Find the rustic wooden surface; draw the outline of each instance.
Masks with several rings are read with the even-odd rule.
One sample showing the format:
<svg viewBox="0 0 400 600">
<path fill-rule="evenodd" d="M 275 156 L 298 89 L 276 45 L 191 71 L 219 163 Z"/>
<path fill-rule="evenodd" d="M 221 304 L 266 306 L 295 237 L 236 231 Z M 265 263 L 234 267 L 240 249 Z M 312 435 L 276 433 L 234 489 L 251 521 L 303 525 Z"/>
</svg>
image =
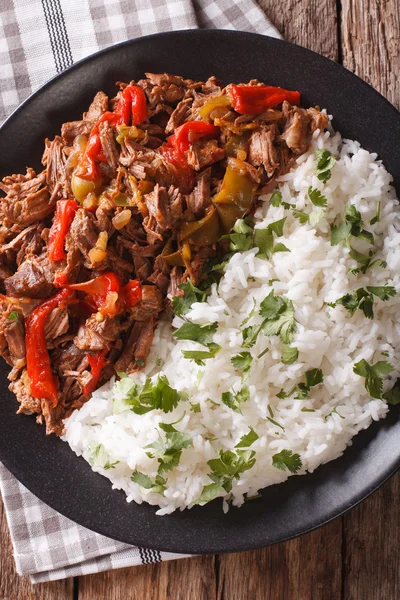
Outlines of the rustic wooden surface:
<svg viewBox="0 0 400 600">
<path fill-rule="evenodd" d="M 400 473 L 358 507 L 323 528 L 295 540 L 262 550 L 237 554 L 199 557 L 159 564 L 106 572 L 77 579 L 32 586 L 27 578 L 16 575 L 5 517 L 0 506 L 0 600 L 262 600 L 398 600 L 400 596 Z M 264 0 L 259 3 L 287 40 L 303 45 L 343 64 L 376 88 L 399 108 L 400 98 L 400 0 Z"/>
</svg>

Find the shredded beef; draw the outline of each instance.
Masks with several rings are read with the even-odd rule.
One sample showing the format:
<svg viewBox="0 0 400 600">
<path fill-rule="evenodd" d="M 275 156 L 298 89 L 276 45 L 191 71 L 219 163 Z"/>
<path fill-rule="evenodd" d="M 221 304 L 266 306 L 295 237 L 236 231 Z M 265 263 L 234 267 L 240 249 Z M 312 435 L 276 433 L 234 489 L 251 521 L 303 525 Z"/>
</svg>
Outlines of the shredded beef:
<svg viewBox="0 0 400 600">
<path fill-rule="evenodd" d="M 109 110 L 115 111 L 127 84 L 119 82 L 119 92 L 110 101 L 104 92 L 98 92 L 88 110 L 81 119 L 63 124 L 60 136 L 45 141 L 41 173 L 28 168 L 25 174 L 13 174 L 0 180 L 0 281 L 6 293 L 0 299 L 0 353 L 12 368 L 9 375 L 10 387 L 20 403 L 19 412 L 37 413 L 37 421 L 45 423 L 47 433 L 63 433 L 63 419 L 87 400 L 83 392 L 89 383 L 101 385 L 118 371 L 132 372 L 143 367 L 151 346 L 155 328 L 160 319 L 169 316 L 172 296 L 183 296 L 181 284 L 189 280 L 196 286 L 206 281 L 205 262 L 227 251 L 220 239 L 221 227 L 217 226 L 212 238 L 205 230 L 204 245 L 188 244 L 181 229 L 208 216 L 215 195 L 221 189 L 228 164 L 252 181 L 254 201 L 247 214 L 254 214 L 257 196 L 275 190 L 277 178 L 288 172 L 297 157 L 308 149 L 313 132 L 327 128 L 329 118 L 317 108 L 302 108 L 285 103 L 256 115 L 239 115 L 230 104 L 202 110 L 208 102 L 230 93 L 214 76 L 203 82 L 168 74 L 147 73 L 145 78 L 131 84 L 141 87 L 146 99 L 147 119 L 140 123 L 128 122 L 121 127 L 111 119 L 98 120 Z M 58 404 L 33 397 L 26 365 L 25 322 L 38 306 L 67 284 L 93 282 L 106 273 L 115 286 L 95 293 L 78 291 L 69 306 L 58 306 L 47 316 L 44 332 L 52 370 L 58 381 Z M 57 202 L 75 199 L 77 208 L 65 237 L 60 243 L 66 254 L 55 261 L 49 259 L 49 243 L 60 235 L 54 214 Z M 135 279 L 141 283 L 141 300 L 129 303 L 126 285 Z M 177 135 L 178 128 L 193 121 L 217 125 L 204 135 L 190 127 L 181 129 L 182 136 Z M 97 382 L 90 361 L 99 351 L 105 356 L 106 363 Z M 88 141 L 98 144 L 92 178 L 87 150 Z M 103 306 L 113 306 L 117 315 L 104 317 Z"/>
</svg>

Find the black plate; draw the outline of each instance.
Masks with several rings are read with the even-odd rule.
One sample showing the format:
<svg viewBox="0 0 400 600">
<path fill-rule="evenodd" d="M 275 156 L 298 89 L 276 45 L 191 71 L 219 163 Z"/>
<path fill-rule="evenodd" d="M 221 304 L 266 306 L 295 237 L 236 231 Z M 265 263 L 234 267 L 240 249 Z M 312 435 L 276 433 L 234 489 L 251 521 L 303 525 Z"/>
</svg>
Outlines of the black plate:
<svg viewBox="0 0 400 600">
<path fill-rule="evenodd" d="M 355 438 L 354 443 L 340 459 L 319 468 L 314 474 L 291 478 L 285 483 L 265 489 L 261 497 L 223 515 L 220 501 L 165 517 L 155 517 L 155 509 L 147 505 L 127 504 L 123 492 L 111 491 L 110 481 L 92 472 L 86 461 L 77 458 L 67 445 L 53 436 L 46 439 L 44 428 L 36 425 L 33 417 L 16 416 L 16 399 L 7 390 L 6 375 L 8 370 L 2 361 L 0 371 L 3 393 L 0 426 L 0 458 L 15 476 L 43 501 L 71 519 L 97 532 L 124 542 L 175 552 L 196 553 L 246 550 L 285 540 L 320 526 L 358 503 L 393 474 L 400 464 L 400 421 L 398 411 L 393 410 L 385 421 L 374 424 Z M 304 105 L 319 104 L 335 115 L 335 125 L 344 136 L 359 140 L 364 147 L 377 153 L 393 176 L 400 192 L 400 114 L 381 95 L 342 67 L 308 50 L 279 40 L 251 34 L 215 30 L 211 31 L 184 31 L 150 36 L 118 45 L 91 56 L 48 83 L 21 106 L 0 130 L 0 162 L 2 175 L 23 171 L 26 165 L 39 167 L 44 137 L 57 134 L 63 122 L 79 118 L 99 88 L 114 96 L 114 81 L 140 78 L 145 71 L 159 72 L 167 71 L 196 79 L 204 79 L 213 73 L 226 83 L 257 78 L 271 84 L 302 91 Z"/>
</svg>

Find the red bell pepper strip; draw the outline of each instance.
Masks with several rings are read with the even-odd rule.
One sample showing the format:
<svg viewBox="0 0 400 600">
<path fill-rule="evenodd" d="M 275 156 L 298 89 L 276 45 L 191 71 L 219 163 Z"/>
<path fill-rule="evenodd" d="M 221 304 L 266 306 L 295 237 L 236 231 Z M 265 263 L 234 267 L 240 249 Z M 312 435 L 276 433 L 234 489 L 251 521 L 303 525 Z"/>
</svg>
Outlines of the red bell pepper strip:
<svg viewBox="0 0 400 600">
<path fill-rule="evenodd" d="M 199 139 L 204 137 L 211 138 L 215 138 L 218 134 L 219 128 L 209 123 L 202 121 L 189 121 L 177 128 L 174 135 L 170 136 L 168 143 L 174 147 L 175 147 L 179 154 L 184 155 L 189 149 L 191 144 L 192 144 Z"/>
<path fill-rule="evenodd" d="M 102 151 L 102 147 L 99 132 L 99 125 L 107 120 L 114 129 L 118 125 L 128 125 L 132 115 L 132 124 L 137 125 L 146 120 L 148 115 L 146 103 L 146 97 L 141 87 L 129 85 L 120 94 L 120 98 L 114 112 L 106 111 L 99 119 L 91 132 L 88 143 L 79 168 L 76 174 L 81 178 L 92 181 L 101 179 L 101 171 L 98 162 L 105 162 L 105 157 Z"/>
<path fill-rule="evenodd" d="M 270 108 L 272 108 L 280 104 L 285 100 L 292 104 L 297 105 L 300 103 L 300 92 L 287 90 L 279 87 L 267 86 L 242 86 L 232 85 L 229 89 L 229 94 L 231 98 L 234 110 L 240 114 L 258 114 Z"/>
<path fill-rule="evenodd" d="M 49 233 L 48 256 L 53 261 L 59 261 L 67 257 L 64 248 L 65 237 L 68 232 L 78 207 L 76 201 L 70 199 L 68 200 L 60 200 L 57 202 L 54 220 Z"/>
<path fill-rule="evenodd" d="M 67 287 L 68 283 L 68 275 L 65 273 L 57 273 L 54 278 L 53 285 L 57 288 L 62 288 Z"/>
<path fill-rule="evenodd" d="M 74 291 L 67 289 L 63 289 L 38 306 L 32 313 L 26 322 L 26 349 L 27 371 L 30 380 L 32 397 L 50 400 L 55 408 L 58 403 L 58 379 L 53 375 L 45 337 L 45 323 L 48 316 L 54 308 L 65 305 L 74 300 Z"/>
<path fill-rule="evenodd" d="M 194 186 L 194 172 L 187 161 L 186 153 L 190 148 L 191 144 L 203 137 L 214 138 L 217 136 L 219 129 L 212 124 L 201 121 L 190 121 L 177 128 L 174 134 L 169 137 L 166 143 L 159 149 L 167 161 L 175 167 L 177 171 L 177 183 L 182 193 L 190 193 Z"/>
<path fill-rule="evenodd" d="M 88 354 L 87 356 L 89 364 L 91 368 L 91 374 L 92 376 L 88 383 L 84 386 L 83 393 L 85 397 L 89 396 L 96 388 L 99 381 L 101 377 L 102 371 L 107 362 L 105 357 L 109 349 L 106 348 L 102 350 L 97 352 L 93 355 Z"/>
<path fill-rule="evenodd" d="M 84 292 L 90 296 L 90 300 L 102 315 L 112 317 L 124 310 L 128 309 L 138 302 L 141 298 L 141 287 L 138 280 L 132 280 L 125 286 L 121 286 L 121 282 L 118 276 L 114 273 L 110 271 L 99 276 L 92 280 L 82 283 L 68 285 L 70 289 Z M 110 292 L 114 292 L 118 295 L 111 308 L 107 302 L 107 297 Z"/>
<path fill-rule="evenodd" d="M 132 125 L 137 125 L 146 120 L 148 115 L 146 103 L 146 97 L 144 92 L 139 86 L 129 85 L 120 93 L 120 98 L 117 106 L 115 110 L 116 114 L 120 115 L 121 122 L 128 126 L 130 118 L 132 114 Z"/>
</svg>

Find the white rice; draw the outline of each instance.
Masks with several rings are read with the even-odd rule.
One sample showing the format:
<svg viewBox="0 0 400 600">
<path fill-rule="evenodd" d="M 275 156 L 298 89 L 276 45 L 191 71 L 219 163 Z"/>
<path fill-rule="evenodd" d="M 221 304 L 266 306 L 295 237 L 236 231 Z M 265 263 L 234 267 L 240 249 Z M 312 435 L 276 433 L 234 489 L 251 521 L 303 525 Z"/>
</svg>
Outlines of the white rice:
<svg viewBox="0 0 400 600">
<path fill-rule="evenodd" d="M 275 253 L 270 261 L 255 257 L 256 249 L 235 254 L 226 267 L 224 277 L 204 303 L 195 303 L 185 318 L 197 324 L 219 323 L 214 339 L 223 349 L 203 367 L 182 357 L 182 349 L 205 350 L 199 344 L 172 338 L 173 328 L 184 322 L 176 316 L 172 324 L 160 323 L 145 370 L 131 377 L 136 382 L 144 382 L 146 374 L 164 373 L 173 388 L 188 393 L 189 400 L 181 401 L 168 415 L 158 409 L 139 416 L 127 409 L 113 414 L 113 400 L 125 398 L 110 382 L 95 392 L 90 400 L 67 420 L 65 439 L 76 453 L 89 462 L 94 447 L 101 444 L 108 461 L 116 465 L 108 469 L 93 465 L 94 470 L 109 478 L 115 488 L 125 490 L 128 501 L 145 502 L 161 507 L 157 514 L 167 514 L 193 505 L 205 486 L 210 484 L 208 460 L 218 457 L 220 449 L 235 451 L 235 445 L 251 426 L 260 437 L 250 446 L 256 453 L 256 464 L 233 481 L 231 502 L 238 505 L 264 487 L 285 481 L 291 472 L 273 467 L 272 456 L 285 448 L 300 455 L 303 466 L 299 473 L 304 474 L 341 455 L 355 434 L 387 414 L 387 404 L 382 400 L 371 399 L 365 388 L 364 379 L 353 372 L 353 364 L 363 359 L 371 363 L 387 359 L 395 369 L 385 381 L 385 390 L 392 387 L 400 371 L 400 212 L 389 174 L 376 156 L 361 148 L 357 142 L 345 140 L 333 132 L 314 136 L 310 150 L 298 159 L 296 167 L 281 179 L 280 189 L 284 200 L 307 212 L 313 208 L 306 192 L 310 185 L 322 190 L 329 203 L 323 219 L 314 227 L 300 224 L 289 209 L 269 206 L 268 195 L 256 215 L 260 228 L 287 215 L 283 237 L 279 238 L 292 252 Z M 271 290 L 292 300 L 298 327 L 292 345 L 299 349 L 299 358 L 293 365 L 281 363 L 282 342 L 278 336 L 268 337 L 261 333 L 254 347 L 249 350 L 254 358 L 249 378 L 250 399 L 241 405 L 241 413 L 233 411 L 221 402 L 221 393 L 242 387 L 240 375 L 232 366 L 231 357 L 243 351 L 241 322 L 249 315 L 255 301 L 257 308 Z M 348 270 L 357 266 L 343 243 L 331 247 L 329 224 L 341 216 L 350 202 L 360 211 L 366 226 L 375 236 L 375 256 L 387 261 L 387 268 L 374 268 L 356 276 Z M 179 465 L 168 474 L 165 495 L 149 492 L 130 480 L 136 469 L 154 479 L 159 465 L 156 458 L 148 457 L 146 446 L 165 434 L 158 427 L 159 422 L 170 423 L 178 421 L 175 429 L 191 435 L 193 446 L 183 450 Z M 331 308 L 326 304 L 361 286 L 395 285 L 397 295 L 385 302 L 374 298 L 375 319 L 369 321 L 359 309 L 352 315 L 341 306 Z M 311 390 L 309 400 L 277 399 L 282 388 L 287 392 L 304 379 L 305 372 L 314 368 L 323 369 L 324 383 Z M 339 159 L 327 184 L 320 183 L 315 174 L 314 152 L 318 148 L 327 148 Z M 378 199 L 383 204 L 378 224 L 368 225 L 376 213 Z M 282 429 L 270 422 L 268 405 Z M 257 312 L 248 325 L 262 322 Z M 190 411 L 192 404 L 200 404 L 200 412 Z M 269 350 L 261 359 L 256 358 L 267 346 Z M 362 250 L 365 246 L 357 240 L 354 245 Z"/>
</svg>

